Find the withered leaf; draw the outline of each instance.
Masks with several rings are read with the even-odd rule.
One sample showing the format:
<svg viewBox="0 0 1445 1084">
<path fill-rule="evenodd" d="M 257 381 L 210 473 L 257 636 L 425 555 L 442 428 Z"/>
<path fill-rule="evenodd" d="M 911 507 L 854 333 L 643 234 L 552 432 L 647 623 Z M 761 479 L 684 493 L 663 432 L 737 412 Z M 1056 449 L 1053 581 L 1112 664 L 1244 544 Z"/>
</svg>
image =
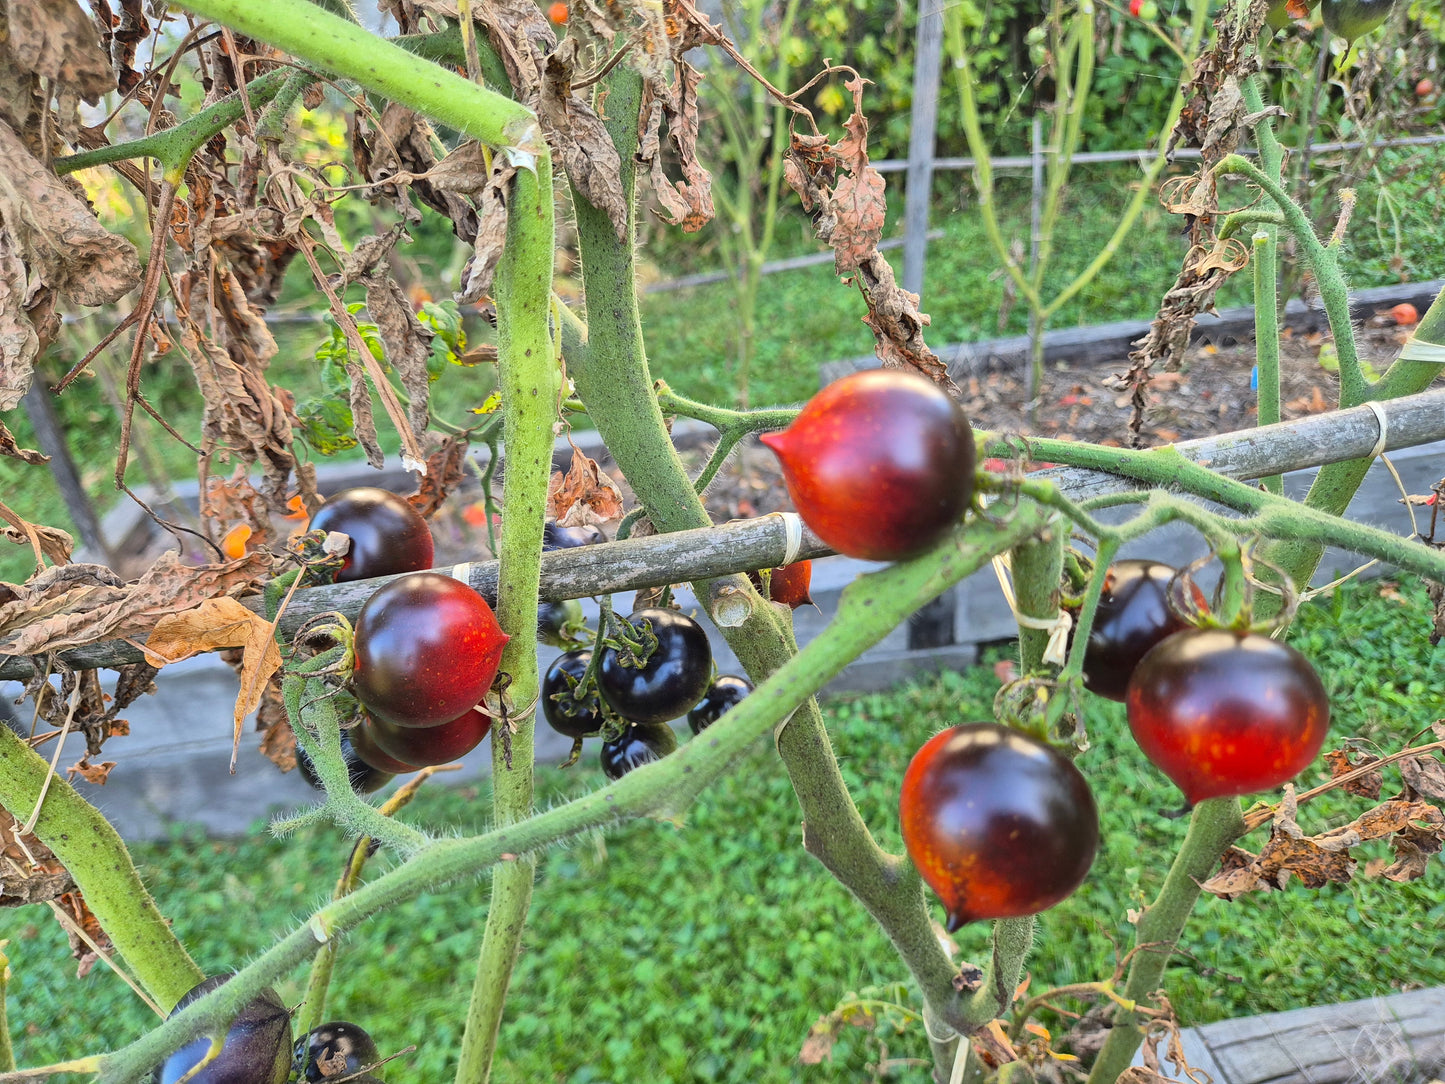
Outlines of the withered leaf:
<svg viewBox="0 0 1445 1084">
<path fill-rule="evenodd" d="M 585 98 L 572 92 L 571 83 L 576 54 L 576 40 L 569 35 L 547 56 L 543 66 L 537 111 L 549 144 L 553 147 L 573 187 L 593 206 L 607 213 L 619 241 L 626 240 L 628 224 L 628 201 L 622 187 L 620 157 L 602 121 Z"/>
<path fill-rule="evenodd" d="M 17 406 L 31 385 L 35 360 L 40 350 L 40 337 L 26 310 L 28 287 L 26 266 L 14 249 L 7 229 L 0 223 L 0 410 L 9 410 Z"/>
<path fill-rule="evenodd" d="M 6 164 L 0 175 L 0 215 L 30 271 L 32 292 L 43 282 L 71 305 L 98 306 L 112 303 L 135 288 L 141 280 L 141 267 L 135 247 L 126 239 L 106 231 L 97 220 L 82 195 L 37 160 L 8 125 L 0 121 L 0 160 Z"/>
<path fill-rule="evenodd" d="M 113 946 L 108 935 L 102 927 L 84 899 L 79 889 L 62 895 L 55 904 L 67 917 L 73 925 L 84 932 L 90 943 L 78 936 L 69 923 L 62 923 L 62 927 L 66 929 L 73 957 L 78 961 L 77 978 L 85 978 L 99 958 L 90 944 L 108 954 L 112 952 Z"/>
<path fill-rule="evenodd" d="M 296 738 L 288 720 L 284 715 L 284 708 L 281 717 L 265 728 L 260 747 L 260 752 L 278 766 L 282 772 L 290 772 L 297 767 Z M 263 707 L 267 701 L 263 700 Z"/>
<path fill-rule="evenodd" d="M 684 232 L 696 232 L 713 219 L 715 213 L 711 193 L 711 176 L 697 158 L 696 145 L 700 126 L 698 92 L 703 75 L 686 62 L 678 62 L 676 82 L 670 86 L 657 78 L 645 82 L 642 110 L 641 136 L 637 153 L 638 161 L 649 168 L 655 193 L 663 209 L 659 214 L 666 222 L 681 226 Z M 666 119 L 669 139 L 682 177 L 677 181 L 670 180 L 663 167 L 660 137 L 661 124 Z"/>
<path fill-rule="evenodd" d="M 407 410 L 407 419 L 414 435 L 419 437 L 427 429 L 430 380 L 427 366 L 434 332 L 419 320 L 402 290 L 391 275 L 389 268 L 383 262 L 360 278 L 365 287 L 368 311 L 376 325 L 388 359 L 397 372 L 410 401 Z"/>
<path fill-rule="evenodd" d="M 109 59 L 101 45 L 96 26 L 75 0 L 10 0 L 8 47 L 13 61 L 24 70 L 64 85 L 92 105 L 97 104 L 101 95 L 115 89 L 116 83 Z"/>
<path fill-rule="evenodd" d="M 1434 755 L 1422 755 L 1406 758 L 1398 763 L 1402 777 L 1411 790 L 1422 797 L 1445 801 L 1445 765 Z"/>
<path fill-rule="evenodd" d="M 452 491 L 465 477 L 464 467 L 469 443 L 464 433 L 446 435 L 438 448 L 428 457 L 426 474 L 420 479 L 418 492 L 408 497 L 409 504 L 426 520 L 434 515 Z"/>
<path fill-rule="evenodd" d="M 73 782 L 77 774 L 88 783 L 96 785 L 105 785 L 111 770 L 116 766 L 116 761 L 107 761 L 97 765 L 91 764 L 88 758 L 83 758 L 67 769 L 67 780 Z"/>
<path fill-rule="evenodd" d="M 34 835 L 17 835 L 21 823 L 8 811 L 0 807 L 0 906 L 10 907 L 43 902 L 59 897 L 75 888 L 74 880 L 49 848 Z"/>
<path fill-rule="evenodd" d="M 1424 875 L 1429 856 L 1440 852 L 1442 848 L 1442 839 L 1440 831 L 1408 826 L 1393 837 L 1391 844 L 1397 859 L 1384 870 L 1382 875 L 1389 880 L 1402 883 L 1418 879 Z"/>
<path fill-rule="evenodd" d="M 1124 1070 L 1117 1079 L 1116 1084 L 1171 1084 L 1169 1079 L 1152 1070 L 1138 1066 L 1133 1066 Z"/>
<path fill-rule="evenodd" d="M 599 467 L 596 461 L 586 456 L 581 450 L 574 447 L 572 461 L 566 474 L 555 472 L 551 478 L 548 495 L 547 514 L 562 526 L 600 525 L 622 515 L 622 496 L 617 486 Z"/>
<path fill-rule="evenodd" d="M 37 450 L 21 448 L 9 430 L 0 421 L 0 455 L 17 459 L 32 465 L 41 465 L 49 462 L 49 457 Z"/>
<path fill-rule="evenodd" d="M 808 1065 L 816 1065 L 826 1061 L 831 1061 L 832 1050 L 837 1040 L 840 1024 L 835 1014 L 829 1013 L 821 1017 L 812 1025 L 808 1034 L 803 1043 L 798 1056 L 801 1064 Z"/>
<path fill-rule="evenodd" d="M 511 181 L 518 167 L 510 162 L 506 155 L 494 155 L 492 175 L 478 197 L 478 222 L 473 254 L 462 274 L 462 287 L 456 299 L 463 304 L 472 304 L 489 295 L 497 266 L 505 244 L 507 227 L 507 198 Z"/>
<path fill-rule="evenodd" d="M 1344 793 L 1373 800 L 1378 798 L 1383 784 L 1383 773 L 1377 769 L 1362 774 L 1343 785 Z M 1324 758 L 1330 769 L 1332 779 L 1337 779 L 1361 768 L 1364 764 L 1354 764 L 1347 751 L 1333 750 L 1325 753 Z"/>
</svg>

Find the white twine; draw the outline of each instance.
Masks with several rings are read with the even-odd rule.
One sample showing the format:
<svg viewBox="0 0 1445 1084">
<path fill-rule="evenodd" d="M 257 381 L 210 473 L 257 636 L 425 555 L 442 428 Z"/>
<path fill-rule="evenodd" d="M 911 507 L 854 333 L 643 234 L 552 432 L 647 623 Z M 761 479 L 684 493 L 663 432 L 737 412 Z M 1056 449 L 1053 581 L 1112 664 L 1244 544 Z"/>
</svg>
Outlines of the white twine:
<svg viewBox="0 0 1445 1084">
<path fill-rule="evenodd" d="M 779 567 L 794 563 L 801 548 L 802 540 L 803 524 L 800 516 L 795 512 L 777 512 L 769 514 L 780 517 L 785 529 L 785 554 Z"/>
<path fill-rule="evenodd" d="M 1383 407 L 1378 401 L 1368 400 L 1364 405 L 1370 408 L 1378 420 L 1378 438 L 1369 455 L 1371 459 L 1380 456 L 1386 447 L 1388 431 L 1388 417 Z"/>
<path fill-rule="evenodd" d="M 1066 663 L 1069 636 L 1072 626 L 1072 616 L 1060 608 L 1054 618 L 1040 618 L 1020 613 L 1017 607 L 1011 583 L 1008 563 L 1004 555 L 998 555 L 991 560 L 1003 594 L 1015 620 L 1020 627 L 1050 632 L 1049 639 L 1041 661 L 1047 665 L 1062 667 Z"/>
<path fill-rule="evenodd" d="M 1400 360 L 1419 361 L 1440 364 L 1445 364 L 1445 344 L 1432 343 L 1413 337 L 1407 340 L 1398 356 Z"/>
</svg>

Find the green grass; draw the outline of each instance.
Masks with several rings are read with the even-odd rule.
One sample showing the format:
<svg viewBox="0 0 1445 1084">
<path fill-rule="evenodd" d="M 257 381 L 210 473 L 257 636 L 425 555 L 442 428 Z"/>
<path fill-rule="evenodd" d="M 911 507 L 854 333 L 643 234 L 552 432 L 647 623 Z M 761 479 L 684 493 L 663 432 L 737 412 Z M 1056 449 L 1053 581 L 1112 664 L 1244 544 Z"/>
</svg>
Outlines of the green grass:
<svg viewBox="0 0 1445 1084">
<path fill-rule="evenodd" d="M 496 1080 L 503 1082 L 859 1080 L 878 1051 L 868 1032 L 845 1028 L 831 1063 L 803 1070 L 794 1059 L 811 1023 L 850 992 L 904 978 L 904 971 L 871 921 L 801 848 L 798 811 L 776 756 L 766 743 L 701 799 L 682 830 L 648 821 L 585 837 L 546 854 L 502 1033 Z M 1402 886 L 1360 876 L 1348 885 L 1201 902 L 1166 987 L 1186 1024 L 1445 983 L 1445 959 L 1435 949 L 1445 912 L 1445 879 L 1437 858 L 1422 881 Z M 391 1084 L 448 1080 L 488 897 L 483 881 L 413 901 L 365 925 L 343 949 L 330 1005 L 335 1015 L 364 1023 L 386 1050 L 420 1046 L 386 1074 Z M 1101 805 L 1104 846 L 1088 881 L 1074 897 L 1042 917 L 1030 968 L 1034 990 L 1106 975 L 1133 935 L 1127 912 L 1151 897 L 1186 826 L 1158 815 L 1181 800 L 1129 740 L 1119 706 L 1091 699 L 1086 707 L 1093 746 L 1080 759 Z M 189 839 L 136 847 L 136 857 L 163 910 L 208 971 L 235 967 L 306 915 L 328 892 L 348 848 L 330 831 L 310 831 L 278 843 L 258 827 L 236 842 Z M 1373 585 L 1351 586 L 1302 610 L 1293 638 L 1323 675 L 1334 705 L 1333 739 L 1357 734 L 1387 751 L 1445 712 L 1445 693 L 1437 680 L 1445 650 L 1428 645 L 1429 606 L 1420 587 L 1407 583 L 1393 599 Z M 145 1012 L 115 977 L 101 968 L 77 983 L 60 931 L 42 910 L 7 911 L 0 929 L 14 971 L 7 1004 L 21 1062 L 32 1065 L 121 1045 L 149 1023 Z M 909 756 L 932 732 L 956 722 L 987 718 L 997 681 L 987 665 L 882 693 L 835 699 L 827 707 L 835 748 L 863 816 L 887 848 L 898 848 L 896 788 Z M 405 815 L 434 828 L 474 831 L 485 825 L 488 789 L 432 786 Z M 599 785 L 594 753 L 573 771 L 541 770 L 539 801 L 548 805 Z M 1300 823 L 1311 833 L 1345 822 L 1366 803 L 1330 796 L 1305 807 Z M 923 1057 L 925 1046 L 918 1028 L 886 1038 L 889 1057 Z M 986 929 L 980 925 L 957 936 L 964 960 L 986 959 Z M 279 990 L 288 1003 L 300 1000 L 305 974 L 298 971 Z M 1387 769 L 1385 794 L 1399 782 Z"/>
</svg>

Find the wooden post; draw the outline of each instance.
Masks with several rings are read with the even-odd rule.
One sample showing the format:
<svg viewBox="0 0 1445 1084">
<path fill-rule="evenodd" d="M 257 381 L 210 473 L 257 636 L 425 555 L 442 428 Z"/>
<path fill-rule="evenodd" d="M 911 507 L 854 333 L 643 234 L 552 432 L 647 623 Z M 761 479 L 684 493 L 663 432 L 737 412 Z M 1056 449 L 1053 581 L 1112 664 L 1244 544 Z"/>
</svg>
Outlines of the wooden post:
<svg viewBox="0 0 1445 1084">
<path fill-rule="evenodd" d="M 921 0 L 915 39 L 915 63 L 908 165 L 905 195 L 905 234 L 902 284 L 906 290 L 922 295 L 923 289 L 938 103 L 943 27 L 942 0 Z"/>
<path fill-rule="evenodd" d="M 99 561 L 107 564 L 112 554 L 103 537 L 95 508 L 81 481 L 79 474 L 65 438 L 64 431 L 47 390 L 41 380 L 37 379 L 22 399 L 22 405 L 41 449 L 49 458 L 52 475 L 82 542 L 96 554 Z"/>
</svg>

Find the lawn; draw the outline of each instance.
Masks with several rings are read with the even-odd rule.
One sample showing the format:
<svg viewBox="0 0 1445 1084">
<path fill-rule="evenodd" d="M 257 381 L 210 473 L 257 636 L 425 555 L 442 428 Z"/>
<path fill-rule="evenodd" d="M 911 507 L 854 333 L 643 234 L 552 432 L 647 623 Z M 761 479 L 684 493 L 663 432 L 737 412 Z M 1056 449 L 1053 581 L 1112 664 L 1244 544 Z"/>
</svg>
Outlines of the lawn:
<svg viewBox="0 0 1445 1084">
<path fill-rule="evenodd" d="M 503 1028 L 495 1080 L 503 1082 L 743 1081 L 752 1082 L 859 1080 L 879 1055 L 878 1033 L 845 1028 L 830 1062 L 804 1069 L 795 1060 L 810 1024 L 845 996 L 906 978 L 878 929 L 801 848 L 797 808 L 775 754 L 765 743 L 698 803 L 682 829 L 647 821 L 578 839 L 543 856 L 528 932 Z M 1445 916 L 1445 878 L 1437 858 L 1419 883 L 1398 885 L 1361 875 L 1349 884 L 1201 903 L 1166 983 L 1186 1024 L 1445 983 L 1445 958 L 1435 947 Z M 418 1046 L 386 1072 L 391 1084 L 448 1080 L 489 893 L 481 880 L 450 893 L 424 896 L 370 922 L 345 946 L 332 989 L 331 1010 L 370 1028 L 385 1052 Z M 1159 815 L 1180 797 L 1134 748 L 1117 705 L 1090 698 L 1086 708 L 1092 747 L 1078 760 L 1097 792 L 1105 845 L 1084 888 L 1041 920 L 1031 963 L 1032 991 L 1105 974 L 1133 936 L 1128 912 L 1151 897 L 1186 826 Z M 257 827 L 238 841 L 184 838 L 136 848 L 136 857 L 163 910 L 209 971 L 237 966 L 307 914 L 329 891 L 349 846 L 332 831 L 305 831 L 282 844 Z M 1291 640 L 1315 662 L 1334 704 L 1332 741 L 1352 735 L 1385 752 L 1445 713 L 1445 692 L 1437 681 L 1445 651 L 1428 643 L 1429 605 L 1419 584 L 1354 584 L 1302 609 Z M 148 1023 L 146 1011 L 103 967 L 77 983 L 63 936 L 43 911 L 7 911 L 0 928 L 13 973 L 7 1002 L 21 1064 L 37 1064 L 121 1045 Z M 998 678 L 986 664 L 882 693 L 834 699 L 826 706 L 833 743 L 863 816 L 886 847 L 898 848 L 896 788 L 911 752 L 943 725 L 988 717 Z M 444 831 L 483 828 L 490 802 L 485 787 L 428 787 L 405 818 Z M 541 769 L 539 803 L 552 804 L 601 784 L 591 755 L 577 769 Z M 1365 808 L 1361 800 L 1326 796 L 1301 814 L 1307 832 L 1342 823 Z M 889 1058 L 921 1057 L 926 1046 L 917 1026 L 882 1036 Z M 963 959 L 986 959 L 986 928 L 967 927 L 957 937 Z M 298 971 L 278 991 L 289 1004 L 300 1000 L 306 976 Z M 1399 777 L 1386 770 L 1387 796 Z"/>
</svg>

